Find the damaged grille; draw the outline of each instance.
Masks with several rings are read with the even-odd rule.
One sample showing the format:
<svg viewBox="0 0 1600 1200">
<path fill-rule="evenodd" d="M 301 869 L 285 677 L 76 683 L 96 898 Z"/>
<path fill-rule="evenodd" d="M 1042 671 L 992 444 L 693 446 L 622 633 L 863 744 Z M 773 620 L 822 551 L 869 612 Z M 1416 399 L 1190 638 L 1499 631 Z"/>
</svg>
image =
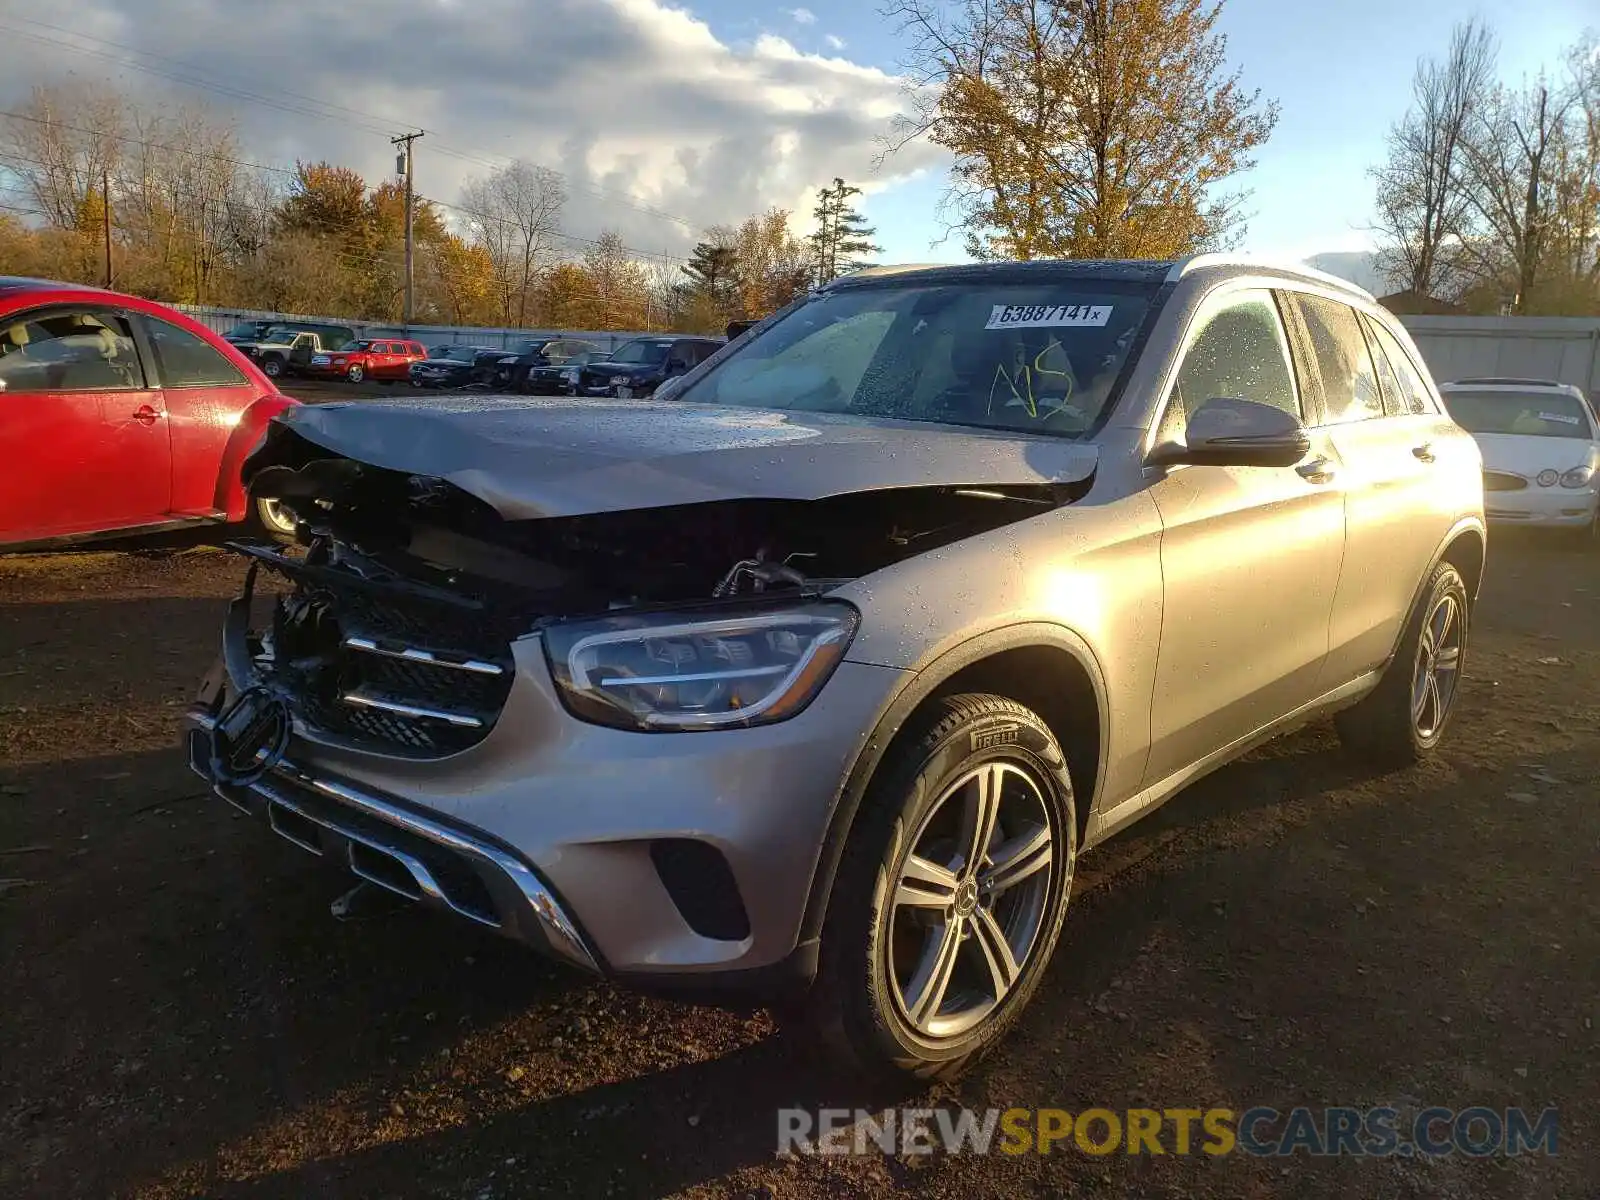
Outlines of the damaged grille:
<svg viewBox="0 0 1600 1200">
<path fill-rule="evenodd" d="M 353 748 L 409 758 L 437 758 L 460 752 L 480 743 L 494 725 L 509 693 L 514 672 L 506 632 L 480 611 L 438 600 L 417 588 L 414 594 L 325 568 L 313 573 L 281 558 L 271 564 L 296 581 L 296 591 L 277 600 L 270 636 L 262 641 L 256 665 L 288 694 L 299 718 L 318 735 Z"/>
</svg>

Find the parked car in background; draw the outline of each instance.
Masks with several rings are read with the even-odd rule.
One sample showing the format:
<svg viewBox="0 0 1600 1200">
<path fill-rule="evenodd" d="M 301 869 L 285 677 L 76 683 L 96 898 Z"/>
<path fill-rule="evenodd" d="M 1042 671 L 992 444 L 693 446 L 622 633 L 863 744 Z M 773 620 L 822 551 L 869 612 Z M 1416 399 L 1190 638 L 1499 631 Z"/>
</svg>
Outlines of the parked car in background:
<svg viewBox="0 0 1600 1200">
<path fill-rule="evenodd" d="M 408 380 L 413 387 L 426 388 L 462 387 L 484 380 L 484 372 L 492 372 L 497 359 L 505 353 L 500 349 L 477 346 L 445 345 L 431 348 L 424 359 L 412 362 L 408 369 Z"/>
<path fill-rule="evenodd" d="M 239 466 L 272 417 L 295 404 L 225 339 L 173 309 L 150 301 L 79 285 L 0 277 L 0 508 L 0 549 L 63 543 L 205 523 L 250 520 L 268 532 L 283 534 L 294 529 L 274 501 L 247 508 Z"/>
<path fill-rule="evenodd" d="M 648 396 L 667 379 L 683 375 L 710 356 L 725 343 L 723 339 L 663 335 L 637 338 L 625 343 L 605 359 L 588 363 L 578 368 L 578 377 L 572 381 L 576 394 L 586 396 L 611 396 L 624 399 Z"/>
<path fill-rule="evenodd" d="M 1440 386 L 1441 397 L 1454 419 L 1475 437 L 1483 457 L 1486 514 L 1491 521 L 1573 530 L 1587 542 L 1600 539 L 1600 499 L 1596 476 L 1600 469 L 1600 424 L 1582 389 L 1558 382 L 1516 378 L 1489 377 L 1457 380 Z"/>
<path fill-rule="evenodd" d="M 576 355 L 595 352 L 600 348 L 593 342 L 574 338 L 552 337 L 526 340 L 512 344 L 498 361 L 490 383 L 493 387 L 516 391 L 530 391 L 530 374 L 536 370 L 561 369 Z"/>
<path fill-rule="evenodd" d="M 190 716 L 189 762 L 226 799 L 290 841 L 393 891 L 624 983 L 776 993 L 839 1061 L 902 1077 L 950 1078 L 1002 1038 L 1049 973 L 1079 857 L 1207 773 L 1282 732 L 1329 713 L 1350 750 L 1387 769 L 1434 754 L 1456 711 L 1485 555 L 1481 454 L 1445 410 L 1405 329 L 1367 293 L 1330 275 L 1219 255 L 1174 262 L 1039 261 L 851 272 L 674 384 L 679 401 L 506 400 L 503 404 L 306 405 L 277 418 L 246 469 L 252 487 L 308 514 L 306 557 L 252 550 L 294 586 L 251 626 L 236 616 Z M 643 339 L 622 365 L 650 366 L 680 339 Z M 1056 982 L 1110 968 L 1067 964 Z M 1080 957 L 1105 939 L 1073 937 Z"/>
<path fill-rule="evenodd" d="M 574 394 L 576 383 L 582 367 L 593 363 L 606 361 L 610 356 L 609 350 L 597 348 L 575 354 L 562 364 L 534 368 L 530 372 L 526 389 L 530 394 L 543 395 Z"/>
<path fill-rule="evenodd" d="M 238 348 L 249 356 L 270 379 L 287 375 L 308 373 L 314 358 L 340 348 L 355 339 L 353 330 L 347 326 L 292 324 L 272 325 L 256 342 L 238 343 Z"/>
<path fill-rule="evenodd" d="M 336 350 L 313 354 L 306 372 L 313 376 L 343 377 L 353 384 L 368 380 L 388 384 L 407 381 L 411 364 L 425 359 L 427 352 L 420 343 L 408 340 L 374 339 L 352 341 Z"/>
<path fill-rule="evenodd" d="M 233 325 L 222 335 L 225 340 L 232 344 L 252 343 L 257 341 L 276 323 L 269 320 L 246 320 Z"/>
</svg>

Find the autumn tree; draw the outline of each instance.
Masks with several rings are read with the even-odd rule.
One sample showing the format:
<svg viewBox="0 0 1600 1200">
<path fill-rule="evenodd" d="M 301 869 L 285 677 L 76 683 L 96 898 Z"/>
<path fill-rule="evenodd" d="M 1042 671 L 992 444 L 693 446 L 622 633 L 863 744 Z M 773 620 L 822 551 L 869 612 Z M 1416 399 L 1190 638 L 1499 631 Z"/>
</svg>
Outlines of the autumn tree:
<svg viewBox="0 0 1600 1200">
<path fill-rule="evenodd" d="M 809 239 L 815 281 L 820 284 L 862 266 L 864 257 L 882 252 L 872 240 L 876 232 L 857 211 L 850 199 L 861 194 L 861 188 L 847 185 L 843 179 L 836 177 L 832 184 L 819 190 L 818 202 L 812 214 L 818 226 Z"/>
<path fill-rule="evenodd" d="M 1371 172 L 1377 186 L 1377 231 L 1381 240 L 1378 266 L 1389 279 L 1415 296 L 1454 300 L 1469 280 L 1465 259 L 1474 208 L 1465 170 L 1469 140 L 1483 116 L 1494 85 L 1496 43 L 1490 30 L 1475 19 L 1455 26 L 1445 58 L 1419 60 L 1413 79 L 1411 109 L 1389 130 L 1387 160 Z"/>
<path fill-rule="evenodd" d="M 91 85 L 35 86 L 28 101 L 16 109 L 15 115 L 0 118 L 0 161 L 20 182 L 23 190 L 48 226 L 58 230 L 83 231 L 86 209 L 104 201 L 104 182 L 118 165 L 126 132 L 126 115 L 120 97 L 109 89 Z"/>
<path fill-rule="evenodd" d="M 737 282 L 737 306 L 732 316 L 737 319 L 759 319 L 782 307 L 810 286 L 812 275 L 810 248 L 791 233 L 788 210 L 773 208 L 762 214 L 748 218 L 736 228 L 724 228 L 716 232 L 719 239 L 732 248 L 734 256 L 734 277 Z"/>
<path fill-rule="evenodd" d="M 924 135 L 955 155 L 947 208 L 974 258 L 1169 257 L 1228 241 L 1242 232 L 1241 196 L 1217 190 L 1253 164 L 1252 152 L 1267 140 L 1277 120 L 1277 106 L 1244 89 L 1226 62 L 1226 39 L 1216 31 L 1221 0 L 979 0 L 891 0 L 885 10 L 912 39 L 907 71 L 912 112 L 895 123 L 889 151 Z"/>
<path fill-rule="evenodd" d="M 476 243 L 485 249 L 494 265 L 502 296 L 501 320 L 507 325 L 526 326 L 530 299 L 537 276 L 553 256 L 560 233 L 560 222 L 567 195 L 559 173 L 520 160 L 488 176 L 472 180 L 463 189 L 460 208 L 466 215 Z"/>
</svg>

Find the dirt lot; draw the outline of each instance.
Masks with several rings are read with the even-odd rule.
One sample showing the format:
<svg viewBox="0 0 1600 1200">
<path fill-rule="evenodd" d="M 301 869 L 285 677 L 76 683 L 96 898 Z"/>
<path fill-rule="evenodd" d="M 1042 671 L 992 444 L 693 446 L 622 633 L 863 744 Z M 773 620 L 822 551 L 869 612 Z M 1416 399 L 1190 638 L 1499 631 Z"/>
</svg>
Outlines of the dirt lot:
<svg viewBox="0 0 1600 1200">
<path fill-rule="evenodd" d="M 328 909 L 347 883 L 202 792 L 174 751 L 179 712 L 213 651 L 221 604 L 241 572 L 217 551 L 0 559 L 0 1196 L 689 1196 L 1025 1195 L 1582 1197 L 1598 1193 L 1600 906 L 1596 884 L 1600 555 L 1501 541 L 1494 549 L 1459 722 L 1440 761 L 1416 772 L 1375 779 L 1351 765 L 1320 726 L 1283 741 L 1194 787 L 1150 820 L 1087 858 L 1051 976 L 1014 1037 L 974 1079 L 933 1093 L 887 1097 L 826 1076 L 765 1017 L 677 1007 L 592 984 L 461 925 L 404 910 L 336 923 Z M 1344 1160 L 1042 1156 L 774 1160 L 777 1106 L 1150 1106 L 1377 1105 L 1426 1106 L 1560 1107 L 1560 1155 L 1493 1160 Z"/>
</svg>

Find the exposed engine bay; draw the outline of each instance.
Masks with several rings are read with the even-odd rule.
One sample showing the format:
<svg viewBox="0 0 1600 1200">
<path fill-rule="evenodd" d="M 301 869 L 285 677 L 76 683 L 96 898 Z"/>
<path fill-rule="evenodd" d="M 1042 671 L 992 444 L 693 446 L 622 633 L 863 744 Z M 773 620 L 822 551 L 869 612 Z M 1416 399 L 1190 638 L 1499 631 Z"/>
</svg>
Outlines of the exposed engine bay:
<svg viewBox="0 0 1600 1200">
<path fill-rule="evenodd" d="M 310 564 L 355 555 L 402 578 L 470 595 L 490 604 L 512 600 L 531 621 L 643 605 L 729 599 L 780 590 L 817 593 L 910 557 L 1070 502 L 1087 489 L 1087 484 L 992 487 L 913 487 L 850 493 L 813 500 L 746 499 L 510 522 L 453 484 L 336 457 L 260 470 L 251 481 L 252 496 L 271 496 L 296 517 Z"/>
<path fill-rule="evenodd" d="M 294 516 L 299 550 L 240 543 L 235 548 L 295 585 L 275 599 L 270 624 L 230 630 L 230 673 L 240 686 L 264 687 L 288 704 L 303 728 L 339 742 L 392 755 L 435 758 L 467 748 L 486 736 L 506 701 L 514 668 L 512 642 L 543 630 L 552 673 L 568 707 L 588 719 L 625 728 L 708 728 L 759 721 L 799 695 L 779 688 L 818 661 L 843 654 L 857 619 L 853 609 L 824 598 L 840 584 L 916 555 L 1053 508 L 1086 491 L 1087 484 L 902 487 L 810 499 L 739 499 L 509 521 L 454 483 L 367 464 L 301 443 L 296 456 L 246 470 L 252 497 L 271 497 Z"/>
</svg>

